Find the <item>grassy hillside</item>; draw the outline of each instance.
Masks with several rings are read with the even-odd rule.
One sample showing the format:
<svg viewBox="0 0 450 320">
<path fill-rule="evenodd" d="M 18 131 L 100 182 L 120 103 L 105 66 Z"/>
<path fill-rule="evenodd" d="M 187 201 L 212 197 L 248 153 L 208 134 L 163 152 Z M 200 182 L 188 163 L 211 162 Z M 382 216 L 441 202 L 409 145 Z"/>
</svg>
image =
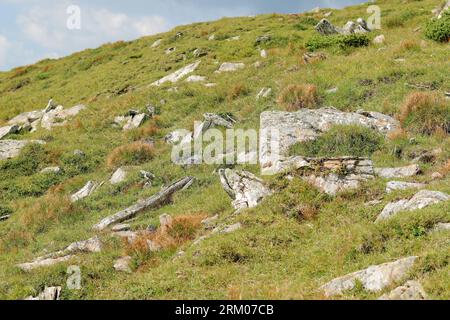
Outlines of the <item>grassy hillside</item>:
<svg viewBox="0 0 450 320">
<path fill-rule="evenodd" d="M 449 44 L 428 40 L 424 35 L 425 26 L 439 0 L 383 0 L 376 3 L 382 8 L 382 29 L 369 34 L 370 40 L 381 33 L 387 38 L 384 45 L 371 44 L 359 48 L 335 46 L 317 49 L 326 58 L 307 63 L 302 60 L 308 43 L 318 36 L 313 27 L 329 9 L 315 14 L 281 15 L 277 14 L 227 19 L 178 27 L 167 33 L 128 42 L 117 42 L 56 60 L 48 60 L 0 74 L 0 126 L 21 112 L 43 109 L 51 98 L 68 108 L 81 103 L 89 107 L 63 127 L 29 133 L 9 135 L 7 139 L 41 139 L 48 143 L 43 146 L 29 145 L 17 159 L 0 161 L 0 215 L 12 213 L 11 218 L 0 223 L 0 299 L 18 299 L 37 294 L 46 286 L 66 285 L 68 265 L 80 265 L 82 273 L 82 290 L 73 291 L 63 288 L 63 299 L 193 299 L 197 298 L 264 299 L 321 299 L 320 286 L 333 278 L 377 264 L 412 255 L 421 256 L 409 278 L 419 280 L 431 298 L 450 299 L 450 241 L 448 232 L 428 233 L 437 222 L 450 222 L 450 203 L 443 203 L 412 213 L 402 213 L 387 222 L 375 225 L 374 220 L 388 202 L 412 196 L 416 190 L 399 191 L 386 195 L 384 190 L 387 180 L 380 178 L 365 184 L 359 189 L 331 197 L 323 195 L 297 178 L 290 181 L 277 176 L 264 178 L 277 192 L 257 207 L 234 217 L 231 202 L 213 171 L 219 166 L 180 167 L 170 161 L 171 148 L 164 141 L 164 136 L 175 129 L 188 128 L 206 112 L 234 114 L 238 128 L 259 128 L 259 113 L 268 110 L 286 110 L 278 97 L 289 85 L 314 85 L 317 89 L 316 106 L 331 106 L 344 111 L 368 110 L 381 112 L 401 118 L 409 96 L 418 91 L 444 104 L 448 119 L 449 101 L 442 98 L 450 89 Z M 159 191 L 163 185 L 188 175 L 196 178 L 195 185 L 174 197 L 172 204 L 142 213 L 130 223 L 135 230 L 159 225 L 158 217 L 164 213 L 189 220 L 193 227 L 183 233 L 167 248 L 156 254 L 101 233 L 106 248 L 100 253 L 80 255 L 72 261 L 25 274 L 14 265 L 96 235 L 91 228 L 103 218 Z M 450 137 L 445 129 L 425 131 L 413 126 L 426 121 L 431 113 L 426 112 L 418 119 L 404 120 L 405 130 L 378 144 L 371 156 L 378 167 L 408 165 L 413 155 L 425 150 L 443 149 L 434 163 L 421 164 L 423 174 L 408 180 L 429 183 L 428 189 L 450 193 Z M 136 165 L 128 181 L 116 186 L 106 184 L 85 200 L 72 204 L 67 198 L 91 180 L 105 182 L 121 164 Z M 206 232 L 196 224 L 197 218 L 217 215 L 224 222 L 241 222 L 244 228 L 232 234 L 214 236 L 195 247 L 191 246 L 193 240 Z M 200 83 L 179 82 L 158 87 L 149 86 L 152 82 L 200 58 L 201 64 L 194 74 L 205 76 L 218 86 L 209 88 Z M 150 103 L 158 107 L 160 115 L 147 121 L 141 128 L 126 132 L 112 126 L 114 118 L 132 109 L 142 109 Z M 144 161 L 117 156 L 116 148 L 130 145 L 144 138 L 154 138 L 153 157 Z M 334 11 L 329 20 L 338 27 L 359 17 L 368 17 L 366 4 Z M 126 254 L 132 256 L 134 273 L 130 274 L 117 273 L 113 268 L 114 260 Z M 222 62 L 242 62 L 247 66 L 238 72 L 214 74 Z M 138 174 L 141 169 L 154 173 L 157 179 L 151 188 L 142 188 Z M 341 298 L 370 299 L 380 296 L 357 288 Z M 256 95 L 264 86 L 274 89 L 270 98 L 256 100 Z M 58 165 L 65 171 L 61 174 L 41 174 L 41 169 Z M 315 208 L 311 215 L 302 215 L 298 208 L 305 205 Z M 256 45 L 256 38 L 270 33 L 271 41 Z M 259 166 L 238 166 L 259 175 Z M 206 50 L 207 56 L 195 58 L 194 49 Z M 178 250 L 186 250 L 186 256 L 173 260 Z M 433 181 L 431 174 L 439 171 L 445 176 Z M 364 206 L 373 199 L 382 199 L 376 206 Z M 267 49 L 268 58 L 261 58 L 259 49 Z M 165 49 L 176 46 L 176 51 L 166 56 Z M 163 39 L 159 48 L 150 47 L 158 39 Z M 86 156 L 74 156 L 74 150 L 82 150 Z M 427 84 L 425 89 L 412 88 L 418 84 Z M 334 95 L 326 92 L 338 86 Z M 240 35 L 237 41 L 225 40 Z M 179 91 L 167 91 L 176 85 Z M 215 40 L 207 40 L 214 33 Z"/>
</svg>

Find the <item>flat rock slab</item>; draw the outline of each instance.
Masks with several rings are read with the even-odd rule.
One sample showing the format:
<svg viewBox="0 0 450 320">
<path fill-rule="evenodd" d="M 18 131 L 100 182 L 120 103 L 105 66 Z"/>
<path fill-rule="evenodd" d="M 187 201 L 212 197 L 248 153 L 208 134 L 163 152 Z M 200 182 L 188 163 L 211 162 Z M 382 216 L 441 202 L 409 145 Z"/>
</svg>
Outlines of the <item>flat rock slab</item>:
<svg viewBox="0 0 450 320">
<path fill-rule="evenodd" d="M 444 193 L 435 191 L 422 190 L 409 200 L 408 199 L 404 199 L 396 202 L 392 202 L 388 204 L 377 218 L 376 223 L 386 220 L 393 217 L 397 214 L 402 211 L 411 211 L 423 209 L 427 207 L 441 202 L 450 200 L 450 196 Z"/>
<path fill-rule="evenodd" d="M 19 156 L 20 152 L 23 148 L 29 144 L 35 143 L 44 145 L 45 143 L 44 141 L 36 140 L 0 140 L 0 160 L 4 160 L 14 158 L 18 156 Z"/>
<path fill-rule="evenodd" d="M 250 172 L 227 169 L 221 169 L 219 172 L 221 182 L 225 190 L 233 200 L 232 205 L 237 210 L 256 207 L 264 198 L 272 193 L 269 188 L 266 187 L 262 180 L 257 177 Z"/>
<path fill-rule="evenodd" d="M 388 294 L 382 296 L 377 300 L 392 300 L 396 301 L 405 300 L 414 301 L 423 300 L 427 300 L 427 295 L 424 290 L 420 283 L 416 281 L 408 281 L 406 284 L 395 289 Z"/>
<path fill-rule="evenodd" d="M 303 109 L 296 112 L 292 112 L 270 111 L 261 113 L 260 120 L 260 164 L 264 175 L 266 170 L 269 174 L 273 173 L 271 168 L 276 162 L 281 161 L 287 157 L 289 152 L 290 147 L 297 143 L 305 142 L 316 139 L 336 125 L 361 125 L 375 130 L 385 135 L 400 128 L 400 123 L 392 117 L 376 112 L 367 112 L 363 111 L 355 112 L 345 112 L 332 108 L 324 108 L 320 109 Z"/>
<path fill-rule="evenodd" d="M 389 179 L 396 178 L 403 178 L 410 177 L 418 175 L 421 171 L 419 166 L 415 164 L 403 167 L 391 168 L 377 168 L 375 169 L 375 173 L 380 177 Z"/>
<path fill-rule="evenodd" d="M 153 86 L 160 86 L 165 83 L 168 82 L 175 83 L 179 81 L 179 80 L 193 72 L 197 69 L 201 62 L 202 61 L 198 61 L 194 63 L 186 66 L 167 76 L 166 76 L 159 80 L 151 84 Z"/>
<path fill-rule="evenodd" d="M 218 73 L 227 72 L 232 72 L 237 71 L 246 67 L 244 63 L 224 63 L 220 66 L 219 70 L 215 71 Z"/>
<path fill-rule="evenodd" d="M 387 183 L 386 190 L 387 193 L 391 193 L 398 190 L 418 189 L 424 188 L 426 186 L 425 184 L 417 183 L 413 183 L 398 181 L 391 181 Z"/>
<path fill-rule="evenodd" d="M 374 266 L 368 268 L 333 280 L 326 284 L 320 288 L 325 294 L 328 297 L 342 294 L 346 291 L 354 289 L 358 281 L 363 285 L 364 289 L 370 292 L 378 292 L 394 283 L 403 279 L 412 268 L 417 258 L 413 256 L 395 261 L 390 263 Z"/>
</svg>

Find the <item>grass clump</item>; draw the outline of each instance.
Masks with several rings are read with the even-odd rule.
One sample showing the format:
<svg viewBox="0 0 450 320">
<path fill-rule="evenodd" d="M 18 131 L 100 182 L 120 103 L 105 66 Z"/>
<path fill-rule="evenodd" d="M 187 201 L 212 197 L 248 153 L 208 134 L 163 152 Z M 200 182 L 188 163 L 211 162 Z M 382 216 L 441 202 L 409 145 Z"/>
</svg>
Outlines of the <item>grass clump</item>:
<svg viewBox="0 0 450 320">
<path fill-rule="evenodd" d="M 425 32 L 425 36 L 430 39 L 439 42 L 448 42 L 450 39 L 450 11 L 446 10 L 442 15 L 441 19 L 435 19 L 427 23 Z"/>
<path fill-rule="evenodd" d="M 450 133 L 450 108 L 448 103 L 442 98 L 435 93 L 419 92 L 413 92 L 405 100 L 401 108 L 399 118 L 404 128 L 416 133 L 430 135 L 439 131 L 446 133 Z"/>
<path fill-rule="evenodd" d="M 134 142 L 134 143 L 116 148 L 108 155 L 107 160 L 107 164 L 108 168 L 113 169 L 126 165 L 139 165 L 151 160 L 154 158 L 155 152 L 154 147 L 148 144 L 140 142 Z"/>
<path fill-rule="evenodd" d="M 383 137 L 375 131 L 365 127 L 356 125 L 337 125 L 316 140 L 294 145 L 289 152 L 293 155 L 299 155 L 313 157 L 326 157 L 349 156 L 367 157 L 371 155 L 376 151 L 380 149 L 383 144 Z"/>
<path fill-rule="evenodd" d="M 348 35 L 315 36 L 309 39 L 306 43 L 306 48 L 311 51 L 315 51 L 319 49 L 328 48 L 338 48 L 344 50 L 350 48 L 355 48 L 367 46 L 369 45 L 370 41 L 369 37 L 365 34 L 352 34 Z"/>
<path fill-rule="evenodd" d="M 278 104 L 284 107 L 288 111 L 292 112 L 304 108 L 312 108 L 316 107 L 319 102 L 319 99 L 317 91 L 317 87 L 314 85 L 307 84 L 305 85 L 290 85 L 283 90 L 278 98 Z"/>
</svg>

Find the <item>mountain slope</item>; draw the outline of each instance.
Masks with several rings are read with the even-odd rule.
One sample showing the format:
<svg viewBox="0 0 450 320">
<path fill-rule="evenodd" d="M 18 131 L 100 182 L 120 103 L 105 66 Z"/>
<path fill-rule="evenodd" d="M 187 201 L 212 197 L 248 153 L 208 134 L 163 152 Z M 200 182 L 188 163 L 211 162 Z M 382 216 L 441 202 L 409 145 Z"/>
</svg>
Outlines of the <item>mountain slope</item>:
<svg viewBox="0 0 450 320">
<path fill-rule="evenodd" d="M 0 215 L 11 214 L 9 219 L 0 223 L 0 298 L 19 299 L 40 293 L 47 286 L 63 286 L 62 299 L 146 299 L 213 298 L 288 299 L 325 298 L 319 287 L 332 279 L 364 268 L 410 256 L 419 256 L 419 261 L 407 277 L 420 281 L 430 298 L 450 299 L 449 237 L 447 232 L 429 232 L 438 223 L 450 223 L 450 205 L 448 201 L 409 214 L 405 212 L 382 224 L 373 223 L 388 202 L 412 197 L 418 190 L 398 191 L 385 195 L 386 179 L 378 178 L 363 184 L 359 189 L 341 193 L 334 197 L 324 195 L 298 178 L 289 181 L 281 176 L 263 177 L 275 192 L 257 207 L 243 212 L 237 216 L 215 170 L 222 166 L 205 165 L 185 167 L 176 165 L 170 160 L 171 148 L 163 139 L 167 134 L 181 128 L 191 129 L 205 112 L 233 114 L 239 128 L 258 128 L 261 111 L 285 109 L 277 97 L 290 85 L 312 84 L 318 88 L 316 106 L 332 106 L 343 111 L 368 110 L 399 117 L 407 96 L 416 91 L 441 96 L 450 89 L 448 73 L 450 69 L 448 43 L 438 43 L 424 38 L 423 29 L 438 1 L 397 1 L 376 1 L 382 10 L 383 29 L 370 34 L 370 39 L 382 33 L 386 44 L 354 48 L 334 46 L 316 50 L 324 54 L 310 64 L 303 61 L 307 43 L 319 36 L 314 28 L 325 12 L 294 15 L 270 15 L 222 20 L 179 27 L 167 33 L 133 41 L 110 44 L 57 60 L 48 60 L 0 74 L 0 127 L 22 112 L 43 109 L 50 97 L 67 108 L 80 104 L 88 107 L 63 126 L 6 136 L 13 140 L 43 140 L 46 145 L 30 145 L 15 159 L 0 161 Z M 196 181 L 190 188 L 176 193 L 171 203 L 142 213 L 129 223 L 134 231 L 160 226 L 159 216 L 163 214 L 179 217 L 180 232 L 170 235 L 166 248 L 156 253 L 148 252 L 146 242 L 131 245 L 104 232 L 93 232 L 92 227 L 102 219 L 160 191 L 161 187 L 186 176 L 196 177 Z M 410 155 L 441 149 L 434 162 L 420 164 L 423 174 L 406 180 L 427 183 L 426 189 L 450 193 L 449 163 L 450 143 L 448 132 L 442 130 L 427 134 L 405 130 L 385 140 L 371 156 L 377 167 L 396 167 L 411 164 Z M 98 234 L 105 245 L 101 252 L 77 255 L 73 260 L 26 273 L 15 266 L 61 249 L 74 242 L 91 238 Z M 159 113 L 140 128 L 124 132 L 113 125 L 114 119 L 132 109 L 143 110 L 150 104 L 156 106 Z M 69 197 L 90 181 L 107 181 L 118 167 L 133 165 L 128 180 L 118 185 L 106 183 L 86 199 L 71 204 Z M 193 74 L 207 77 L 207 83 L 216 83 L 215 88 L 185 81 L 154 87 L 152 83 L 185 66 L 200 60 L 200 64 Z M 242 229 L 229 234 L 217 234 L 195 246 L 191 242 L 208 232 L 198 222 L 216 215 L 225 226 L 241 222 Z M 336 26 L 366 15 L 367 4 L 333 11 L 328 19 Z M 65 286 L 69 265 L 81 266 L 81 290 L 68 290 Z M 360 286 L 344 294 L 342 298 L 373 299 L 403 283 L 395 283 L 379 293 L 368 293 Z M 114 261 L 126 255 L 132 256 L 132 274 L 120 273 L 113 269 Z M 223 62 L 245 63 L 244 69 L 228 73 L 215 73 Z M 150 188 L 143 188 L 139 170 L 149 171 L 157 177 Z M 41 169 L 56 166 L 63 168 L 62 174 L 42 174 Z M 267 99 L 255 99 L 264 87 L 272 87 L 272 93 Z M 151 151 L 142 146 L 142 139 L 154 139 Z M 259 175 L 259 166 L 236 166 Z M 311 215 L 302 214 L 304 205 L 313 208 Z M 256 38 L 268 34 L 267 42 L 257 43 Z M 443 177 L 434 181 L 431 175 L 439 170 Z M 195 57 L 195 49 L 201 49 L 207 55 Z M 365 205 L 376 198 L 382 201 L 372 206 Z M 266 49 L 268 57 L 262 59 L 260 49 Z M 163 40 L 158 47 L 151 47 L 158 38 Z M 174 259 L 181 249 L 186 255 Z M 170 47 L 177 48 L 173 53 L 165 54 Z M 337 87 L 336 93 L 326 92 Z"/>
</svg>

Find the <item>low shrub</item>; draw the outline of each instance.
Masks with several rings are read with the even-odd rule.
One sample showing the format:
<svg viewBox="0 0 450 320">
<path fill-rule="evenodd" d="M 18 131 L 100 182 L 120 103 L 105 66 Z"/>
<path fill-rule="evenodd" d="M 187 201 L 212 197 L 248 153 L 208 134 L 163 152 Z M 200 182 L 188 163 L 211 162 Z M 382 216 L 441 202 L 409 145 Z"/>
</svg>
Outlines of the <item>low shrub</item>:
<svg viewBox="0 0 450 320">
<path fill-rule="evenodd" d="M 427 23 L 425 30 L 425 36 L 430 39 L 439 42 L 446 42 L 450 41 L 450 10 L 443 13 L 441 19 L 434 19 Z"/>
<path fill-rule="evenodd" d="M 373 130 L 359 125 L 337 125 L 317 139 L 312 141 L 297 144 L 292 147 L 290 151 L 292 155 L 299 155 L 311 157 L 326 157 L 349 156 L 355 156 L 366 157 L 371 155 L 382 147 L 384 139 L 380 134 Z"/>
<path fill-rule="evenodd" d="M 430 135 L 439 131 L 446 133 L 450 133 L 450 108 L 448 102 L 437 94 L 435 93 L 419 92 L 415 92 L 408 95 L 401 107 L 399 118 L 404 128 L 412 132 L 422 134 Z"/>
<path fill-rule="evenodd" d="M 155 154 L 154 147 L 148 144 L 140 142 L 134 142 L 134 143 L 116 148 L 108 155 L 107 160 L 107 164 L 108 168 L 112 169 L 117 168 L 121 166 L 128 165 L 139 165 L 144 163 L 153 159 Z"/>
<path fill-rule="evenodd" d="M 356 48 L 370 45 L 370 38 L 365 34 L 351 34 L 349 35 L 337 35 L 323 36 L 319 35 L 311 38 L 306 42 L 306 48 L 311 51 L 315 51 L 319 49 L 332 47 L 337 48 L 344 50 L 350 48 Z"/>
<path fill-rule="evenodd" d="M 319 98 L 317 92 L 317 87 L 314 85 L 307 84 L 305 85 L 290 85 L 284 89 L 281 93 L 278 98 L 278 104 L 284 107 L 288 111 L 296 111 L 303 108 L 313 108 L 317 106 L 319 102 Z"/>
</svg>

